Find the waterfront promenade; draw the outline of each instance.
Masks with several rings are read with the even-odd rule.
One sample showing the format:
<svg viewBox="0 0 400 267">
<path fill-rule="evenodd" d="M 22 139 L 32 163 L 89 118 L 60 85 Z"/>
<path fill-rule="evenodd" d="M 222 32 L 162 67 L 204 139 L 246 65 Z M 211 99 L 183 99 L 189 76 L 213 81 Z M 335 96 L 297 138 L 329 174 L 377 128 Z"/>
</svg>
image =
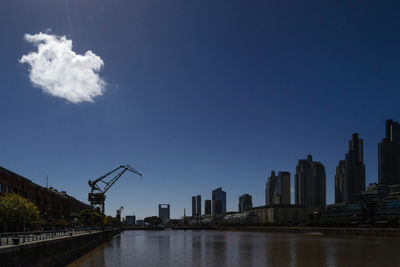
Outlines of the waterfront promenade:
<svg viewBox="0 0 400 267">
<path fill-rule="evenodd" d="M 96 232 L 99 231 L 86 229 L 78 230 L 72 229 L 74 230 L 56 230 L 44 231 L 24 232 L 20 232 L 0 233 L 0 248 L 7 246 L 17 245 L 32 242 L 54 239 L 58 238 L 62 238 L 85 234 Z"/>
</svg>

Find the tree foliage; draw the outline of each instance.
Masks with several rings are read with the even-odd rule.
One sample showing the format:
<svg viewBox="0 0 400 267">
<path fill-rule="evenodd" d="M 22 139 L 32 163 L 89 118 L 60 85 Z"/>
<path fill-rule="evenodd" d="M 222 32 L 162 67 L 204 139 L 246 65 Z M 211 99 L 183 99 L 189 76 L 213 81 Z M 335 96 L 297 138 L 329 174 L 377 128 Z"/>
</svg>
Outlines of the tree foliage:
<svg viewBox="0 0 400 267">
<path fill-rule="evenodd" d="M 104 224 L 104 215 L 94 210 L 90 209 L 85 209 L 80 211 L 79 220 L 81 224 L 88 227 L 91 226 L 103 226 Z"/>
<path fill-rule="evenodd" d="M 41 221 L 40 217 L 40 213 L 36 205 L 31 202 L 27 199 L 19 195 L 11 193 L 0 197 L 0 218 L 3 222 L 16 223 L 22 223 L 24 222 L 28 224 L 40 222 Z"/>
<path fill-rule="evenodd" d="M 162 221 L 159 217 L 155 216 L 150 216 L 152 217 L 148 217 L 144 218 L 144 222 L 148 223 L 152 226 L 155 227 L 162 223 Z"/>
<path fill-rule="evenodd" d="M 106 216 L 104 219 L 104 225 L 107 226 L 118 226 L 120 225 L 120 221 L 115 217 L 110 216 Z"/>
</svg>

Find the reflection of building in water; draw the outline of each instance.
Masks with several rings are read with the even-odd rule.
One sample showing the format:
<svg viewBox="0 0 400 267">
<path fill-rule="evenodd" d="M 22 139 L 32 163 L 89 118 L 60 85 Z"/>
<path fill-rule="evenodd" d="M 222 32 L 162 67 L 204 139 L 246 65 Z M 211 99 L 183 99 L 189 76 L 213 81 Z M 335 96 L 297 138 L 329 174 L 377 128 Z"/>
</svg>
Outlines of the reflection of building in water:
<svg viewBox="0 0 400 267">
<path fill-rule="evenodd" d="M 159 204 L 159 218 L 164 222 L 168 221 L 169 219 L 170 221 L 170 204 Z"/>
</svg>

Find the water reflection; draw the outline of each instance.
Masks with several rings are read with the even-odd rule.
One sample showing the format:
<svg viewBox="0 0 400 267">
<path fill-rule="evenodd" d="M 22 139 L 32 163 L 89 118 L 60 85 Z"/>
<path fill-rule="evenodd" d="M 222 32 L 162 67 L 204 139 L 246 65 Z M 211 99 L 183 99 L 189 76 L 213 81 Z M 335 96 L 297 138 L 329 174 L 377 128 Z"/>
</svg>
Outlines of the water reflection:
<svg viewBox="0 0 400 267">
<path fill-rule="evenodd" d="M 69 266 L 219 266 L 308 266 L 397 266 L 400 259 L 399 251 L 400 247 L 400 240 L 395 238 L 317 236 L 301 234 L 280 233 L 229 232 L 215 231 L 126 231 L 109 242 L 103 244 L 77 260 Z"/>
<path fill-rule="evenodd" d="M 251 235 L 239 235 L 238 242 L 239 243 L 235 246 L 236 248 L 236 255 L 238 255 L 238 262 L 240 266 L 256 266 L 256 262 L 253 261 L 257 260 L 253 258 L 253 254 L 254 246 L 257 242 L 255 239 L 255 236 Z"/>
</svg>

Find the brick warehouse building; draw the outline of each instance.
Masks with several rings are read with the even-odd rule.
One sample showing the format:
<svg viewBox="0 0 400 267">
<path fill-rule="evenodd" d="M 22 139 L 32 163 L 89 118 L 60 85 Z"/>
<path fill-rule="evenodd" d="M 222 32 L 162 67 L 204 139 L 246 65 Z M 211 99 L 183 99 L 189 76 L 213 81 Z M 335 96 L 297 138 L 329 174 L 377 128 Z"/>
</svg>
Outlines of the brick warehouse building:
<svg viewBox="0 0 400 267">
<path fill-rule="evenodd" d="M 79 215 L 79 212 L 84 209 L 90 208 L 90 206 L 66 194 L 66 192 L 60 192 L 51 188 L 46 188 L 36 184 L 30 180 L 4 168 L 0 167 L 0 194 L 11 193 L 13 192 L 26 198 L 35 204 L 38 208 L 42 217 L 51 222 L 59 221 L 61 219 L 70 221 Z"/>
</svg>

